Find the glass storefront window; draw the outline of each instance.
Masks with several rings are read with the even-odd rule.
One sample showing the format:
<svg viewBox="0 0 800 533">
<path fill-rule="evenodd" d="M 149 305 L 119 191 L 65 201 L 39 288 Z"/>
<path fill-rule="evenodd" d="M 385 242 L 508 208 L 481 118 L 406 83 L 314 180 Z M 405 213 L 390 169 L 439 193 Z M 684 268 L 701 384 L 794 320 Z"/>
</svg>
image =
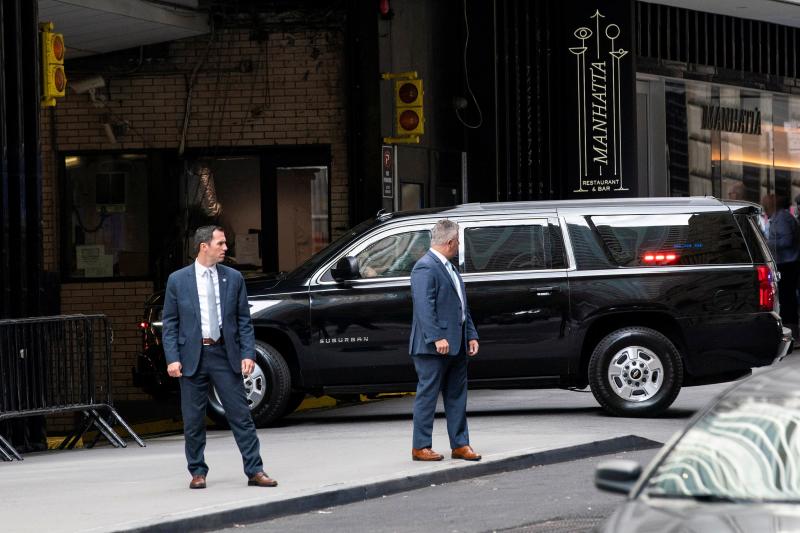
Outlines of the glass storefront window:
<svg viewBox="0 0 800 533">
<path fill-rule="evenodd" d="M 778 196 L 788 197 L 792 202 L 800 193 L 800 98 L 793 97 L 786 95 L 773 95 L 772 101 L 773 127 L 773 163 L 775 170 L 775 182 L 774 193 Z"/>
<path fill-rule="evenodd" d="M 68 215 L 69 226 L 65 229 L 66 249 L 65 263 L 69 278 L 106 278 L 147 276 L 150 270 L 148 212 L 148 155 L 128 153 L 124 154 L 64 155 L 66 182 L 65 208 Z"/>
<path fill-rule="evenodd" d="M 667 148 L 669 189 L 672 196 L 711 195 L 724 199 L 738 199 L 761 203 L 769 193 L 794 199 L 800 192 L 800 97 L 708 83 L 682 80 L 665 80 L 665 121 Z"/>
</svg>

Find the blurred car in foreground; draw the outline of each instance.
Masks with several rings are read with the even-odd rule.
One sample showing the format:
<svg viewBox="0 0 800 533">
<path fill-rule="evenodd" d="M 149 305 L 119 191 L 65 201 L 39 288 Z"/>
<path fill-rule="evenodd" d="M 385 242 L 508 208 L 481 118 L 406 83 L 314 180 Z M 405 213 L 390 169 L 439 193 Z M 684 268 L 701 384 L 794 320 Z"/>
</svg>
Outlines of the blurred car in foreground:
<svg viewBox="0 0 800 533">
<path fill-rule="evenodd" d="M 686 429 L 667 443 L 644 471 L 634 461 L 609 461 L 598 466 L 595 475 L 595 485 L 602 490 L 629 494 L 628 501 L 614 512 L 597 530 L 605 532 L 716 532 L 800 532 L 800 358 L 790 357 L 772 368 L 746 379 L 724 393 L 691 420 Z"/>
</svg>

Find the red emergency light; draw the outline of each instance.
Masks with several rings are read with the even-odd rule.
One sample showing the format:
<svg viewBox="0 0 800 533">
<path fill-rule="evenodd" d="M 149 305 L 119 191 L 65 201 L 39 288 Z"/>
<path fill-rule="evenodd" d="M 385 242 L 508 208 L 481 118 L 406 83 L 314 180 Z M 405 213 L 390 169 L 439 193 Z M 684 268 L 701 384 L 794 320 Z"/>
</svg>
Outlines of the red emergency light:
<svg viewBox="0 0 800 533">
<path fill-rule="evenodd" d="M 671 252 L 647 252 L 642 255 L 642 260 L 645 265 L 663 265 L 674 264 L 679 258 L 678 254 Z"/>
</svg>

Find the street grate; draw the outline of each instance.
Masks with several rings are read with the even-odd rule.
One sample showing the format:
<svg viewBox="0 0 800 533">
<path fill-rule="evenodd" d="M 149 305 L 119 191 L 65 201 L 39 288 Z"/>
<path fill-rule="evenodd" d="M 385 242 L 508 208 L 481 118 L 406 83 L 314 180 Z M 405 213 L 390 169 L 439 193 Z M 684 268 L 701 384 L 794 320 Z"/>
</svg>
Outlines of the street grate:
<svg viewBox="0 0 800 533">
<path fill-rule="evenodd" d="M 589 517 L 557 518 L 522 526 L 517 526 L 510 529 L 499 530 L 505 533 L 586 533 L 591 531 L 603 521 L 607 517 L 598 516 L 596 517 Z"/>
</svg>

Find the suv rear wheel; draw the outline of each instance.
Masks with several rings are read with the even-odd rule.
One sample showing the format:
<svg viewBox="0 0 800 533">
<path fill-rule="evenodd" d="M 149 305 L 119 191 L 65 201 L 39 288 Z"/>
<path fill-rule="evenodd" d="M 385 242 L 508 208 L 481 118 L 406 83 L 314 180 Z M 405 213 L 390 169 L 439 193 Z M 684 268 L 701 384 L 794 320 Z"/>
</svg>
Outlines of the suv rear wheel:
<svg viewBox="0 0 800 533">
<path fill-rule="evenodd" d="M 643 327 L 629 327 L 614 331 L 602 339 L 595 348 L 589 363 L 588 376 L 592 392 L 602 407 L 613 414 L 621 416 L 652 416 L 661 413 L 673 403 L 681 388 L 683 375 L 683 366 L 680 354 L 673 343 L 658 331 Z"/>
<path fill-rule="evenodd" d="M 256 426 L 261 427 L 269 424 L 285 414 L 291 393 L 291 378 L 289 369 L 287 364 L 279 352 L 269 344 L 256 340 L 255 345 L 255 367 L 251 375 L 243 378 L 246 396 Z M 208 415 L 219 425 L 227 427 L 224 411 L 215 387 L 212 387 L 209 396 Z"/>
</svg>

